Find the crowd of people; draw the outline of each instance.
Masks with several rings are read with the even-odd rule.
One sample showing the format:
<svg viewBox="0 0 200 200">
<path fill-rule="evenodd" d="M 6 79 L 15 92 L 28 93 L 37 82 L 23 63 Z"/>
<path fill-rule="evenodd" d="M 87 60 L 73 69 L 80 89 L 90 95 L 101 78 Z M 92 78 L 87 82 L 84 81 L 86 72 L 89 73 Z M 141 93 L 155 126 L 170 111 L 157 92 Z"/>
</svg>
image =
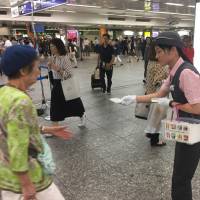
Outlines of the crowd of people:
<svg viewBox="0 0 200 200">
<path fill-rule="evenodd" d="M 24 200 L 40 200 L 44 199 L 48 196 L 48 200 L 60 200 L 65 199 L 57 187 L 53 182 L 53 174 L 54 162 L 52 158 L 50 149 L 43 136 L 46 134 L 54 136 L 56 132 L 63 131 L 66 127 L 60 126 L 60 122 L 69 117 L 80 117 L 80 127 L 86 126 L 86 122 L 85 109 L 80 94 L 75 85 L 75 75 L 72 69 L 73 68 L 72 61 L 77 68 L 77 45 L 71 40 L 68 41 L 67 48 L 61 39 L 55 38 L 49 41 L 41 41 L 40 46 L 42 55 L 45 51 L 49 56 L 47 63 L 50 76 L 50 81 L 52 85 L 51 95 L 50 118 L 52 122 L 52 126 L 43 126 L 38 124 L 36 110 L 31 99 L 27 93 L 27 89 L 36 82 L 40 73 L 39 66 L 38 53 L 34 48 L 33 42 L 28 38 L 19 41 L 5 37 L 0 42 L 2 54 L 1 59 L 1 70 L 8 77 L 8 82 L 0 88 L 0 135 L 1 139 L 0 146 L 0 185 L 3 200 L 15 200 L 19 199 L 23 196 Z M 200 82 L 199 73 L 193 65 L 193 61 L 194 51 L 192 47 L 191 38 L 186 35 L 182 41 L 178 34 L 173 32 L 163 32 L 156 38 L 129 38 L 111 40 L 109 34 L 104 34 L 101 43 L 95 37 L 95 42 L 91 42 L 86 38 L 82 40 L 80 48 L 84 50 L 85 56 L 90 56 L 91 43 L 94 50 L 98 55 L 97 67 L 100 71 L 100 78 L 102 85 L 102 92 L 110 94 L 112 85 L 113 67 L 117 61 L 123 66 L 121 55 L 125 56 L 130 61 L 129 55 L 137 61 L 144 60 L 144 73 L 145 93 L 143 96 L 131 95 L 126 96 L 121 99 L 121 104 L 128 106 L 133 103 L 151 103 L 152 98 L 158 98 L 158 104 L 151 104 L 147 121 L 147 126 L 145 130 L 146 137 L 150 138 L 150 143 L 152 147 L 161 147 L 166 145 L 165 141 L 160 141 L 159 137 L 160 135 L 161 120 L 165 118 L 168 107 L 171 107 L 176 109 L 180 117 L 200 119 L 200 91 L 198 85 Z M 172 182 L 172 200 L 192 200 L 192 193 L 191 182 L 199 161 L 200 155 L 200 143 L 189 145 L 178 142 L 176 144 L 174 168 Z M 170 92 L 173 99 L 166 98 Z M 105 74 L 107 77 L 107 85 L 105 79 Z"/>
</svg>

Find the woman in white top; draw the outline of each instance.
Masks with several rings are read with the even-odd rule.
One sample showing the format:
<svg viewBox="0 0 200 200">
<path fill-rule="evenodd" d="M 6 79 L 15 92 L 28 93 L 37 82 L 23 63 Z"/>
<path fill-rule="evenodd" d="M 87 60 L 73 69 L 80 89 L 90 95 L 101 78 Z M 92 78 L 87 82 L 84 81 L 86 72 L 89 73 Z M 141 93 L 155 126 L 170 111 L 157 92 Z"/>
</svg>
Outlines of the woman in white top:
<svg viewBox="0 0 200 200">
<path fill-rule="evenodd" d="M 81 118 L 81 122 L 78 126 L 85 126 L 85 114 L 84 116 L 85 111 L 81 98 L 78 98 L 71 100 L 66 101 L 67 97 L 65 97 L 62 86 L 61 81 L 72 77 L 73 76 L 72 69 L 72 65 L 66 51 L 64 44 L 61 39 L 56 38 L 51 41 L 50 45 L 51 53 L 52 55 L 48 64 L 49 68 L 52 70 L 53 74 L 53 87 L 51 93 L 51 104 L 50 115 L 51 119 L 54 123 L 58 123 L 59 121 L 63 121 L 65 118 L 70 117 L 75 117 L 77 116 Z"/>
</svg>

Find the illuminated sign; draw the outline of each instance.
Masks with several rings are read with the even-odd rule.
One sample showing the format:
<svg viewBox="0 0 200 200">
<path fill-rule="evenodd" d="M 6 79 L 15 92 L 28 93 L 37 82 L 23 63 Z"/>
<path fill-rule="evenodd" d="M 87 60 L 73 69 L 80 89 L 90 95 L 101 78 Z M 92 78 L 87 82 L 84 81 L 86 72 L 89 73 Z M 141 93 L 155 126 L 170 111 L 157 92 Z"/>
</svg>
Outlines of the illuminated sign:
<svg viewBox="0 0 200 200">
<path fill-rule="evenodd" d="M 160 3 L 158 2 L 153 2 L 152 5 L 152 11 L 158 12 L 159 10 L 160 12 Z"/>
<path fill-rule="evenodd" d="M 152 2 L 148 0 L 149 1 L 145 0 L 144 5 L 144 10 L 147 11 L 151 11 L 151 6 Z"/>
<path fill-rule="evenodd" d="M 20 15 L 27 15 L 32 13 L 32 10 L 34 13 L 48 8 L 55 7 L 62 4 L 68 3 L 68 0 L 33 0 L 33 5 L 30 0 L 28 1 L 27 1 L 18 6 L 14 7 L 11 8 L 11 11 L 12 17 L 16 17 Z"/>
<path fill-rule="evenodd" d="M 144 31 L 144 36 L 145 38 L 150 37 L 151 37 L 151 32 L 147 31 L 145 33 Z"/>
</svg>

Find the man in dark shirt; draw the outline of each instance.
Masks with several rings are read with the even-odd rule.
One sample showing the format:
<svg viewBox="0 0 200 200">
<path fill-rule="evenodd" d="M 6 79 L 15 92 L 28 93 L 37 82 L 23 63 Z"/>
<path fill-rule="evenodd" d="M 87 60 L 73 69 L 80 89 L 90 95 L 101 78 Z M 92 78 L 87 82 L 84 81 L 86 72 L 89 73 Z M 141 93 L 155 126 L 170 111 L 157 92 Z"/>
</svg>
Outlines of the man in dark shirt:
<svg viewBox="0 0 200 200">
<path fill-rule="evenodd" d="M 105 75 L 106 73 L 107 79 L 107 93 L 110 94 L 111 92 L 112 79 L 113 69 L 113 64 L 115 59 L 114 52 L 114 48 L 109 44 L 110 40 L 110 36 L 108 34 L 104 34 L 103 37 L 103 43 L 99 48 L 98 54 L 99 52 L 98 60 L 98 64 L 100 68 L 100 77 L 102 82 L 102 86 L 103 92 L 104 94 L 106 90 Z"/>
</svg>

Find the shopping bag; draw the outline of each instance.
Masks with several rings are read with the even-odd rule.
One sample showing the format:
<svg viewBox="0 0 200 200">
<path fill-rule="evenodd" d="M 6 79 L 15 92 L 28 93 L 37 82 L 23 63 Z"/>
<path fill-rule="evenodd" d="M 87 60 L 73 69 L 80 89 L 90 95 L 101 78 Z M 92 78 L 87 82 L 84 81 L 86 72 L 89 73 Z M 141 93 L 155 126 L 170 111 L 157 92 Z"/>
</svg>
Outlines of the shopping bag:
<svg viewBox="0 0 200 200">
<path fill-rule="evenodd" d="M 94 76 L 95 80 L 99 80 L 100 78 L 100 69 L 98 67 L 95 69 Z"/>
<path fill-rule="evenodd" d="M 63 80 L 61 81 L 64 97 L 65 95 L 65 100 L 67 101 L 75 99 L 80 97 L 80 89 L 79 84 L 76 78 L 74 77 L 76 76 L 73 76 L 65 80 Z"/>
<path fill-rule="evenodd" d="M 170 140 L 188 144 L 192 145 L 196 143 L 200 142 L 200 121 L 199 119 L 187 118 L 179 118 L 179 116 L 178 115 L 177 119 L 173 119 L 173 116 L 170 121 L 170 119 L 168 119 L 162 120 L 163 127 L 163 131 L 164 137 L 168 140 Z M 174 110 L 172 113 L 174 114 Z"/>
<path fill-rule="evenodd" d="M 135 109 L 135 117 L 138 118 L 147 120 L 150 109 L 150 103 L 137 103 Z"/>
</svg>

